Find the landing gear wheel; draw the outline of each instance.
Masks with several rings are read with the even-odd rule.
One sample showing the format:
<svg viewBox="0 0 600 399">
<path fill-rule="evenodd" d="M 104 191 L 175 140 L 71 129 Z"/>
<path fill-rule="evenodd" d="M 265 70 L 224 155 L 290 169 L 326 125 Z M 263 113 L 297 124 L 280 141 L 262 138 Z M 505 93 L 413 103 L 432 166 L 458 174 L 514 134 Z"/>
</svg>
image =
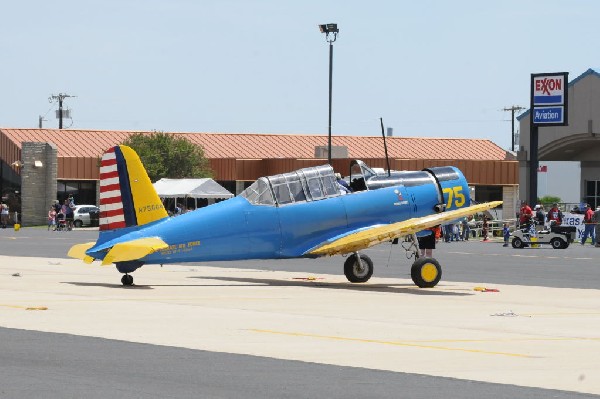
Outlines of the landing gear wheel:
<svg viewBox="0 0 600 399">
<path fill-rule="evenodd" d="M 433 258 L 418 258 L 413 264 L 411 268 L 411 276 L 414 283 L 421 288 L 432 288 L 440 281 L 442 274 L 441 266 L 437 260 Z"/>
<path fill-rule="evenodd" d="M 348 280 L 353 283 L 360 283 L 367 282 L 373 274 L 373 263 L 371 259 L 366 255 L 360 253 L 360 263 L 356 254 L 351 254 L 347 259 L 344 264 L 344 273 Z"/>
<path fill-rule="evenodd" d="M 551 239 L 550 243 L 554 249 L 563 249 L 567 247 L 568 245 L 568 243 L 561 239 L 556 237 L 552 239 Z"/>
<path fill-rule="evenodd" d="M 512 247 L 515 248 L 522 248 L 525 246 L 522 240 L 518 237 L 514 237 L 512 241 Z"/>
<path fill-rule="evenodd" d="M 133 278 L 131 275 L 127 274 L 126 274 L 122 276 L 121 281 L 124 286 L 129 286 L 133 285 Z"/>
</svg>

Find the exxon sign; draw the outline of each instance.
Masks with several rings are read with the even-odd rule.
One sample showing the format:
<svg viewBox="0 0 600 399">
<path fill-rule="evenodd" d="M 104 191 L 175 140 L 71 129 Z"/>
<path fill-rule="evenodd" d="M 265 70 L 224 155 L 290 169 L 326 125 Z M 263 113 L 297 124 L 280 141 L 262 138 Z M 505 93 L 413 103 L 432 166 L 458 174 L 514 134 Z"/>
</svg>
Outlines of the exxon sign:
<svg viewBox="0 0 600 399">
<path fill-rule="evenodd" d="M 567 108 L 568 78 L 568 73 L 554 73 L 550 74 L 532 74 L 531 89 L 531 100 L 532 122 L 535 125 L 566 125 Z"/>
</svg>

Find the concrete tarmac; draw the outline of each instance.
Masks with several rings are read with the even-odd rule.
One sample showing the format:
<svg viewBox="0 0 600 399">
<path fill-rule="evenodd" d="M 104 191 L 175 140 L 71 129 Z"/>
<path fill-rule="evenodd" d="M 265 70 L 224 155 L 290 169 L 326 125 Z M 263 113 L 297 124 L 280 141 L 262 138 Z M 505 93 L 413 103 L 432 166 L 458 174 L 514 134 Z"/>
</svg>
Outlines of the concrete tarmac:
<svg viewBox="0 0 600 399">
<path fill-rule="evenodd" d="M 409 278 L 374 277 L 366 284 L 349 284 L 341 273 L 334 274 L 299 271 L 272 270 L 202 265 L 145 266 L 134 274 L 136 286 L 122 287 L 115 268 L 87 265 L 74 259 L 0 255 L 0 332 L 4 362 L 0 362 L 0 397 L 40 397 L 40 391 L 33 389 L 28 396 L 13 396 L 13 389 L 34 377 L 32 370 L 40 369 L 37 377 L 56 387 L 56 394 L 49 397 L 133 397 L 165 397 L 157 382 L 163 379 L 175 397 L 225 397 L 446 397 L 548 398 L 595 397 L 600 394 L 600 309 L 600 290 L 497 283 L 442 280 L 434 289 L 417 289 Z M 582 259 L 540 260 L 542 250 L 529 252 L 537 264 L 589 267 L 597 261 L 593 249 L 574 247 L 563 251 L 591 251 Z M 453 252 L 501 250 L 501 245 L 473 242 L 441 245 L 437 256 Z M 109 379 L 130 378 L 130 387 L 123 381 L 105 387 L 91 377 L 95 371 Z M 62 371 L 79 370 L 71 392 L 64 382 Z M 103 396 L 76 395 L 87 383 L 92 391 L 103 388 Z M 0 236 L 0 250 L 6 254 L 9 233 Z M 550 258 L 572 254 L 552 249 Z M 212 366 L 199 366 L 200 359 L 208 361 Z M 36 354 L 46 361 L 37 364 Z M 130 361 L 121 358 L 131 352 Z"/>
</svg>

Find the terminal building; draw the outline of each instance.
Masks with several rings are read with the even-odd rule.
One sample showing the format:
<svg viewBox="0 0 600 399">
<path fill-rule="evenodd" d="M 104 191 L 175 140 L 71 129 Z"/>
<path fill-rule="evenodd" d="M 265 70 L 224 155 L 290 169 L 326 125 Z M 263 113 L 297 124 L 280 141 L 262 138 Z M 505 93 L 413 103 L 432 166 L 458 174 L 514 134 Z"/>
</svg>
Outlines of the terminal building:
<svg viewBox="0 0 600 399">
<path fill-rule="evenodd" d="M 131 134 L 153 132 L 0 128 L 2 168 L 2 191 L 4 196 L 17 192 L 22 201 L 21 217 L 23 226 L 44 224 L 49 203 L 56 199 L 61 201 L 70 194 L 74 195 L 77 202 L 95 204 L 99 194 L 99 160 L 105 149 L 121 143 Z M 238 194 L 259 177 L 287 172 L 306 167 L 326 164 L 328 136 L 324 135 L 197 133 L 171 133 L 184 137 L 193 143 L 202 146 L 212 168 L 214 180 L 234 194 Z M 478 201 L 502 200 L 506 203 L 500 213 L 514 217 L 518 200 L 518 164 L 515 157 L 489 140 L 481 139 L 386 137 L 391 170 L 419 170 L 430 167 L 452 165 L 462 170 L 472 188 L 472 195 Z M 387 168 L 382 137 L 360 136 L 333 136 L 332 141 L 332 165 L 335 171 L 345 176 L 349 174 L 351 160 L 358 159 L 375 168 Z"/>
</svg>

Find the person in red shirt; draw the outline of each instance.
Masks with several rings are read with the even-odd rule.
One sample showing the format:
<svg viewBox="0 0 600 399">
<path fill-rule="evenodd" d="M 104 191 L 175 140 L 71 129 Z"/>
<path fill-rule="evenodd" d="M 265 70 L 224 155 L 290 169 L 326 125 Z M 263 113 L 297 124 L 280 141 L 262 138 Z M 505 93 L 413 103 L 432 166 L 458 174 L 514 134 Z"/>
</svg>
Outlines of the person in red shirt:
<svg viewBox="0 0 600 399">
<path fill-rule="evenodd" d="M 595 219 L 594 212 L 589 204 L 586 204 L 586 208 L 583 219 L 584 225 L 584 231 L 581 243 L 581 245 L 584 245 L 586 241 L 588 236 L 592 238 L 592 245 L 595 245 L 596 241 L 595 232 L 595 226 L 596 222 Z"/>
<path fill-rule="evenodd" d="M 519 222 L 520 228 L 523 228 L 528 227 L 533 217 L 533 212 L 531 208 L 527 203 L 526 201 L 522 201 L 520 210 L 519 215 Z"/>
<path fill-rule="evenodd" d="M 559 208 L 557 203 L 554 203 L 551 209 L 548 211 L 547 216 L 547 221 L 552 225 L 558 226 L 562 224 L 562 221 L 563 215 Z M 551 222 L 554 221 L 554 223 Z"/>
</svg>

